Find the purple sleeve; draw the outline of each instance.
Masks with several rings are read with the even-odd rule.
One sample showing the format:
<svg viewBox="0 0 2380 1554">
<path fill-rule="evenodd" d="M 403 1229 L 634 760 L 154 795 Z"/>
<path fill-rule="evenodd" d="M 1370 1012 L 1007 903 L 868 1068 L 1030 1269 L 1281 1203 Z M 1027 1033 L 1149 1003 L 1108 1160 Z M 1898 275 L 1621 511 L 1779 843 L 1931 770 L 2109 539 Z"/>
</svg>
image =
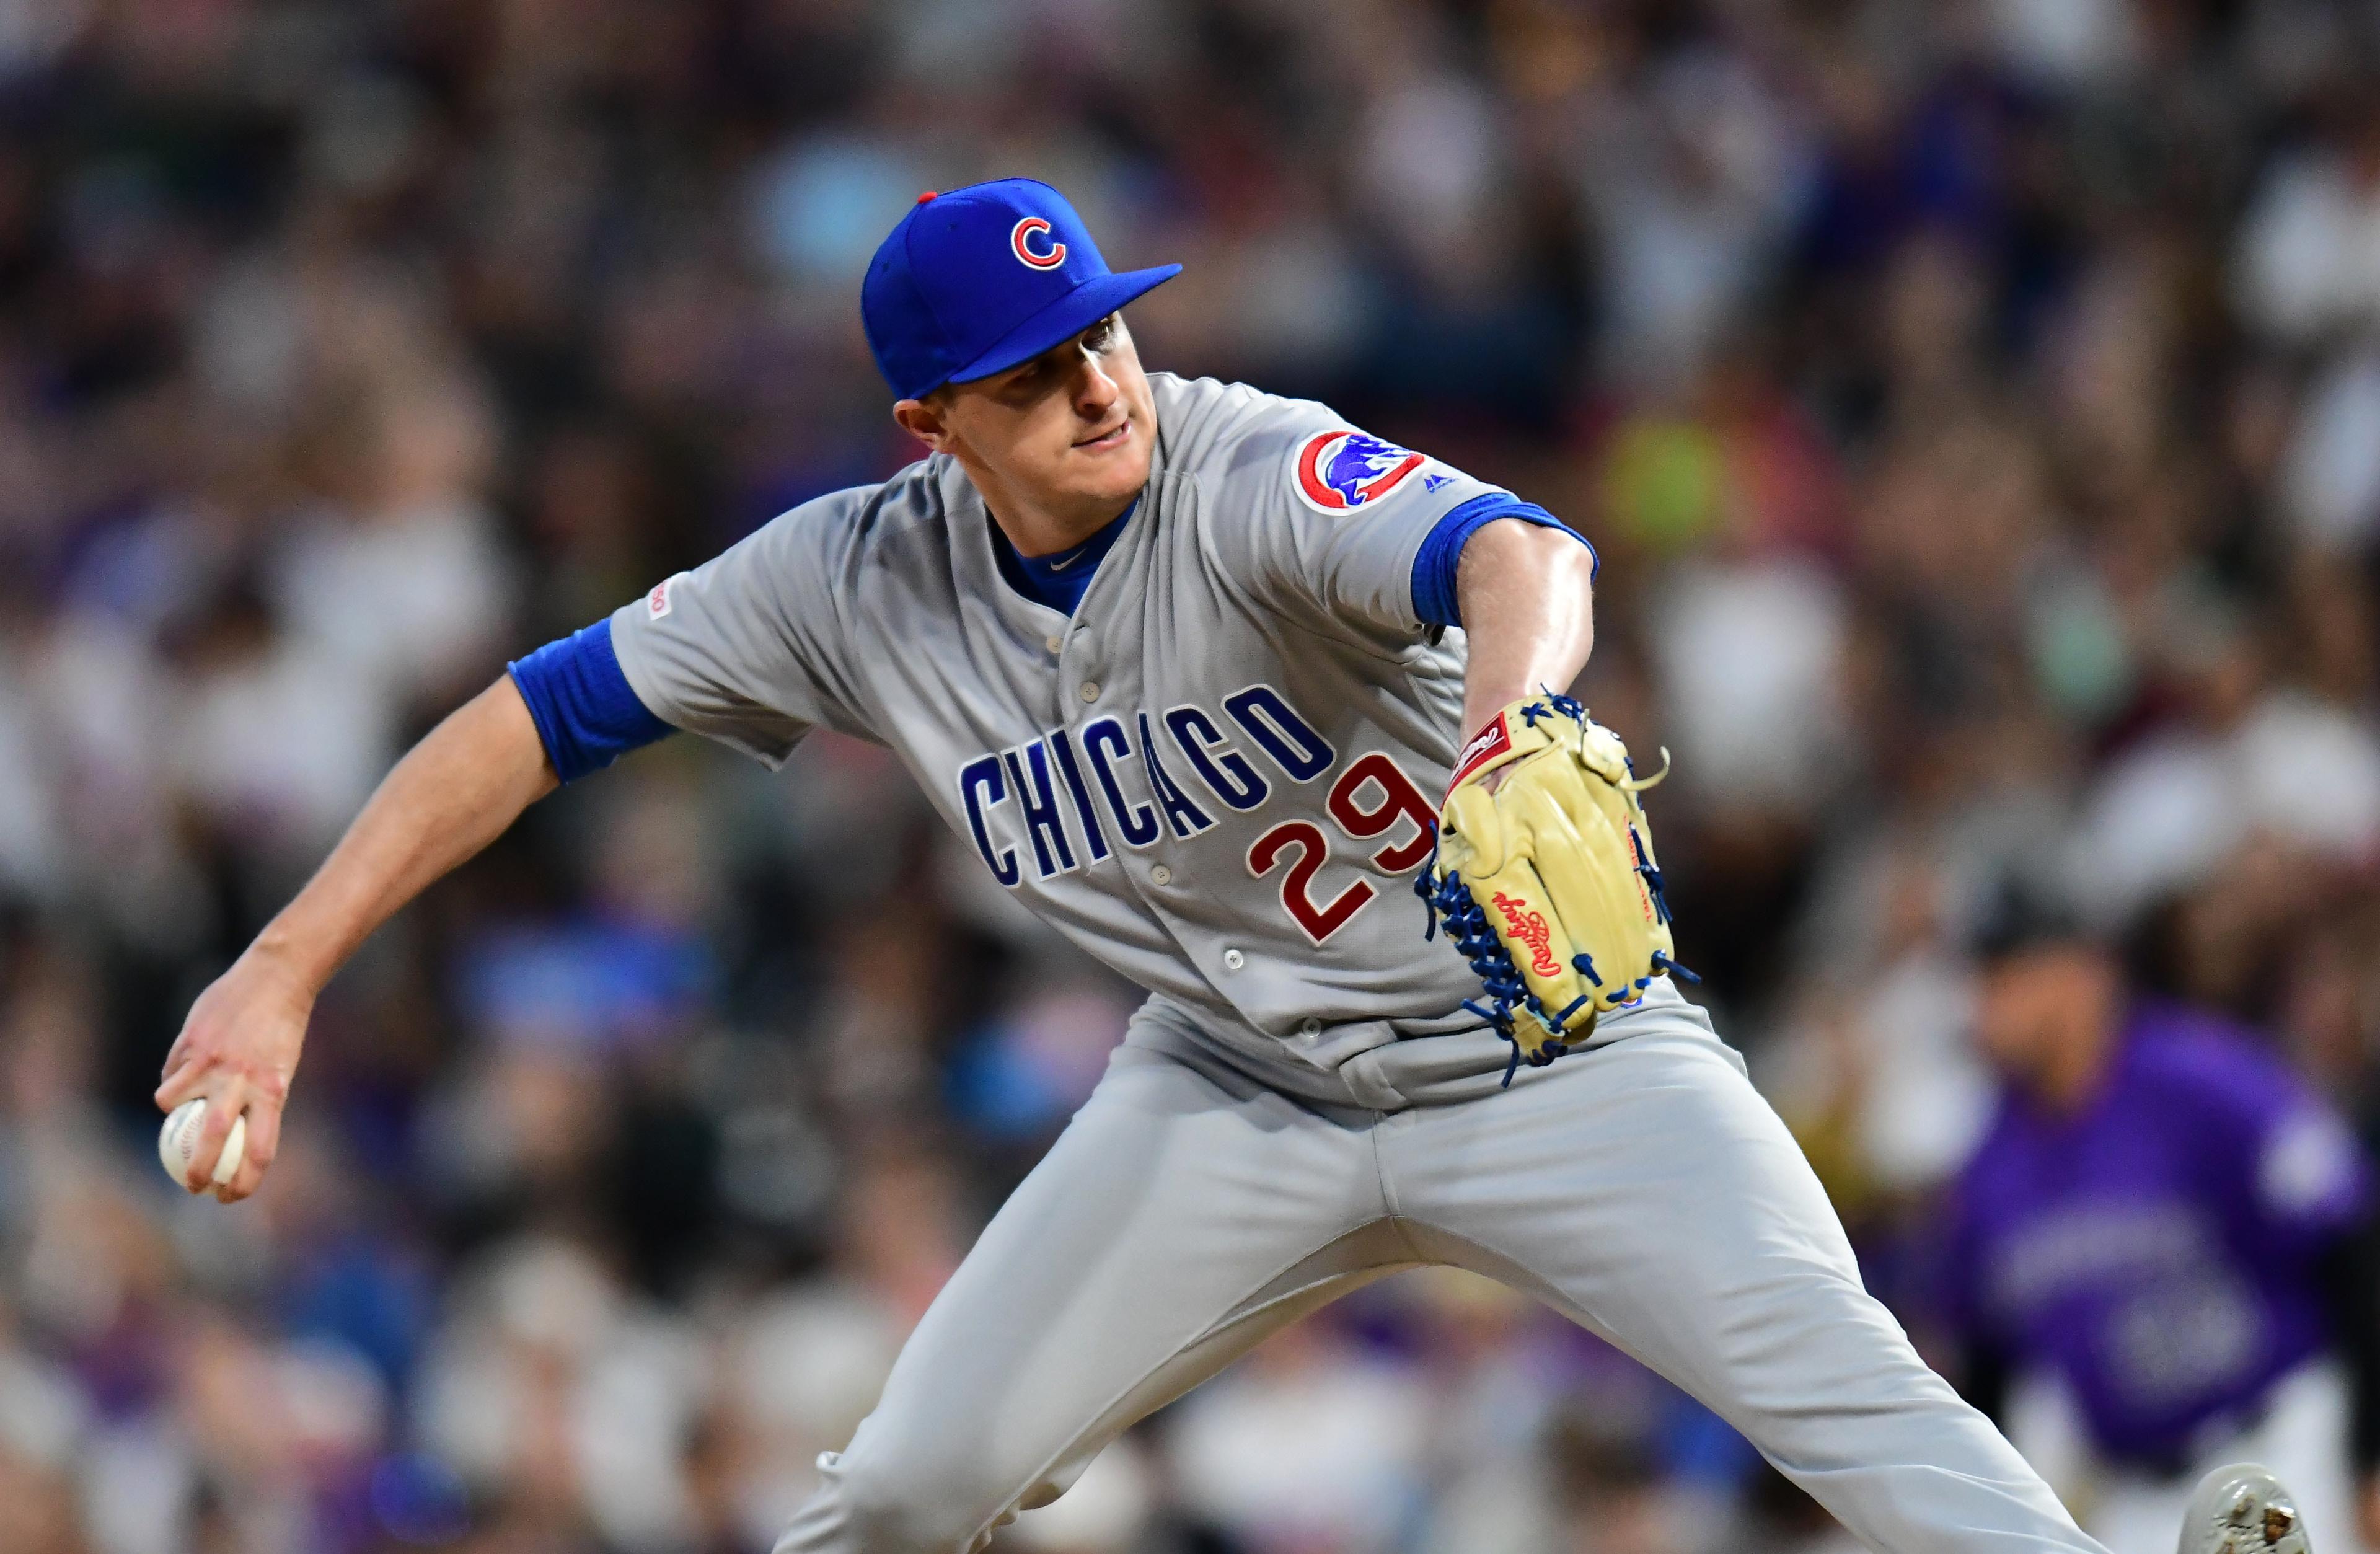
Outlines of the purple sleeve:
<svg viewBox="0 0 2380 1554">
<path fill-rule="evenodd" d="M 2291 1103 L 2269 1120 L 2256 1151 L 2253 1197 L 2259 1216 L 2276 1230 L 2297 1232 L 2325 1240 L 2355 1223 L 2365 1213 L 2371 1191 L 2369 1168 L 2350 1130 L 2328 1105 L 2301 1087 Z"/>
<path fill-rule="evenodd" d="M 2197 1037 L 2192 1064 L 2197 1126 L 2210 1138 L 2230 1137 L 2235 1147 L 2204 1150 L 2202 1158 L 2229 1179 L 2217 1185 L 2258 1232 L 2276 1240 L 2311 1247 L 2328 1241 L 2362 1219 L 2371 1197 L 2370 1169 L 2357 1138 L 2335 1109 L 2297 1073 L 2250 1034 L 2228 1032 Z"/>
</svg>

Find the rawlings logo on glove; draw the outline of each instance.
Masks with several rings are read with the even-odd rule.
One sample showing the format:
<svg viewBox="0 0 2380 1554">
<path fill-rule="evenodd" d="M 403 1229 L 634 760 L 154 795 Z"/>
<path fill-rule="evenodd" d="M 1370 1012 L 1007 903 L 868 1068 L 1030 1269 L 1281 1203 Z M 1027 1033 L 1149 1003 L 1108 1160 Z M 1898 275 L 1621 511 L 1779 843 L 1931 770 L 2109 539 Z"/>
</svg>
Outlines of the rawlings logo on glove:
<svg viewBox="0 0 2380 1554">
<path fill-rule="evenodd" d="M 1550 949 L 1550 929 L 1542 914 L 1524 910 L 1524 904 L 1500 892 L 1494 896 L 1494 904 L 1505 917 L 1504 938 L 1517 940 L 1531 951 L 1533 966 L 1541 976 L 1551 977 L 1559 975 L 1560 968 Z"/>
<path fill-rule="evenodd" d="M 1694 976 L 1675 963 L 1668 911 L 1639 795 L 1668 772 L 1639 780 L 1619 738 L 1570 697 L 1548 693 L 1508 706 L 1462 749 L 1441 813 L 1435 860 L 1417 876 L 1416 890 L 1431 908 L 1431 933 L 1442 919 L 1454 944 L 1481 978 L 1486 1002 L 1464 1002 L 1514 1046 L 1506 1084 L 1522 1060 L 1540 1067 L 1586 1039 L 1601 1012 L 1635 1003 L 1657 975 Z M 1510 767 L 1492 795 L 1480 779 Z"/>
<path fill-rule="evenodd" d="M 1450 782 L 1450 791 L 1469 776 L 1475 767 L 1509 752 L 1511 745 L 1503 713 L 1500 713 L 1459 752 Z"/>
</svg>

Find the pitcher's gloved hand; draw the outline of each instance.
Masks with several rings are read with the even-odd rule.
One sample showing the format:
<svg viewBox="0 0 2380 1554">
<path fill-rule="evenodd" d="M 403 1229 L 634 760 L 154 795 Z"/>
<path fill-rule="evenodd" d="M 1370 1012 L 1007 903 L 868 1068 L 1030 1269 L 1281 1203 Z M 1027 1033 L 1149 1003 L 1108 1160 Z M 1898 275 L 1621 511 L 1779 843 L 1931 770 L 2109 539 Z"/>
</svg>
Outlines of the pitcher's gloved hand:
<svg viewBox="0 0 2380 1554">
<path fill-rule="evenodd" d="M 1510 704 L 1463 747 L 1441 810 L 1436 857 L 1415 880 L 1419 892 L 1482 980 L 1486 1001 L 1465 1002 L 1513 1044 L 1513 1062 L 1542 1065 L 1585 1041 L 1601 1012 L 1635 1002 L 1658 974 L 1693 976 L 1674 962 L 1669 914 L 1639 794 L 1667 773 L 1637 778 L 1621 740 L 1571 697 L 1548 692 Z"/>
</svg>

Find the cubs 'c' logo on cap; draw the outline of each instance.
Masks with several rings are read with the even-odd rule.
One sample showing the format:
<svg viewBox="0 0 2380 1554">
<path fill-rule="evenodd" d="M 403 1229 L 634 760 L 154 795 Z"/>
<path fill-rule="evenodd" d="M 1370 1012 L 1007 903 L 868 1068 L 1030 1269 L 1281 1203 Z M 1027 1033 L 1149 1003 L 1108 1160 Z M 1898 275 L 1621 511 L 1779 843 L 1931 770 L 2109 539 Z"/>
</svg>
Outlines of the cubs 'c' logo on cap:
<svg viewBox="0 0 2380 1554">
<path fill-rule="evenodd" d="M 1012 250 L 1021 262 L 1036 270 L 1052 269 L 1063 262 L 1068 250 L 1065 243 L 1049 238 L 1050 222 L 1039 217 L 1026 217 L 1016 223 L 1011 234 Z M 1038 237 L 1046 245 L 1046 251 L 1035 252 L 1034 241 Z"/>
<path fill-rule="evenodd" d="M 1293 455 L 1293 476 L 1298 494 L 1309 506 L 1329 513 L 1343 513 L 1387 496 L 1426 462 L 1424 455 L 1360 432 L 1344 429 L 1313 435 L 1298 446 Z"/>
</svg>

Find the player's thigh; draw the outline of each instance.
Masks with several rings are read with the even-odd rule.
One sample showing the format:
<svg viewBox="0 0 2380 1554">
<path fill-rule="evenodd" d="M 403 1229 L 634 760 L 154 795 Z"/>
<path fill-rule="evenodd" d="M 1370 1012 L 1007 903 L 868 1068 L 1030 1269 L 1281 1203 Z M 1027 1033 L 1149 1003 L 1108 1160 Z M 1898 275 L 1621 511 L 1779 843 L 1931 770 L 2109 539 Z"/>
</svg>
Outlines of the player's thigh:
<svg viewBox="0 0 2380 1554">
<path fill-rule="evenodd" d="M 1043 1161 L 1002 1207 L 902 1350 L 880 1402 L 846 1452 L 846 1471 L 941 1495 L 950 1505 L 991 1505 L 1065 1481 L 1106 1438 L 1222 1364 L 1265 1330 L 1378 1269 L 1403 1249 L 1389 1233 L 1367 1132 L 1330 1121 L 1257 1087 L 1234 1087 L 1160 1056 L 1126 1049 Z"/>
<path fill-rule="evenodd" d="M 1835 1285 L 1858 1293 L 1856 1263 L 1834 1213 L 1791 1135 L 1743 1078 L 1732 1053 L 1681 1019 L 1605 1047 L 1565 1057 L 1537 1082 L 1476 1101 L 1400 1115 L 1384 1139 L 1385 1166 L 1400 1211 L 1423 1227 L 1501 1261 L 1542 1295 L 1638 1342 L 1678 1353 L 1715 1379 L 1726 1355 L 1712 1350 L 1707 1330 L 1722 1313 L 1769 1304 L 1782 1290 Z"/>
<path fill-rule="evenodd" d="M 2047 1491 L 1994 1430 L 1922 1362 L 1894 1318 L 1864 1291 L 1840 1224 L 1796 1143 L 1716 1038 L 1678 1018 L 1648 1033 L 1557 1061 L 1563 1073 L 1484 1101 L 1417 1111 L 1384 1142 L 1389 1185 L 1419 1248 L 1531 1291 L 1666 1375 L 1737 1426 L 1776 1463 L 1879 1548 L 1926 1548 L 1948 1525 L 2015 1530 L 2021 1547 L 2085 1547 Z"/>
</svg>

